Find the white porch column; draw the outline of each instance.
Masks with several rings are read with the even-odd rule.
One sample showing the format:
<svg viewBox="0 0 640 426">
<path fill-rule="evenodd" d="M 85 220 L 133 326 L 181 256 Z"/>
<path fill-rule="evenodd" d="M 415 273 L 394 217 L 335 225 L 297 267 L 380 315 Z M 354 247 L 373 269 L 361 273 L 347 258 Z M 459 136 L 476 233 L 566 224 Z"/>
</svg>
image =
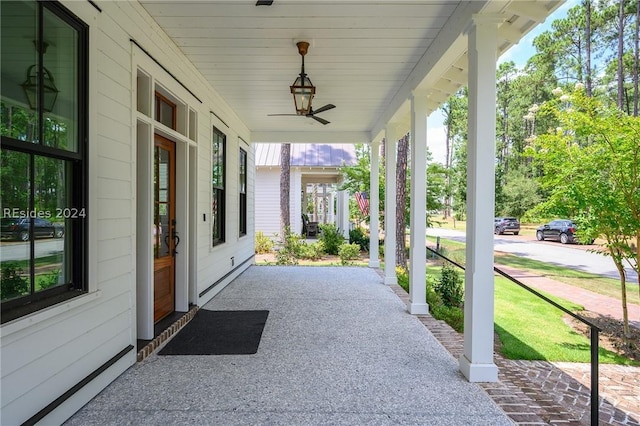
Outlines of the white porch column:
<svg viewBox="0 0 640 426">
<path fill-rule="evenodd" d="M 379 258 L 379 172 L 379 141 L 372 141 L 370 145 L 370 157 L 371 161 L 369 202 L 370 206 L 370 239 L 369 262 L 369 267 L 376 268 L 380 267 Z"/>
<path fill-rule="evenodd" d="M 384 283 L 387 285 L 397 284 L 397 278 L 395 270 L 396 228 L 396 182 L 397 142 L 400 137 L 399 133 L 398 125 L 392 123 L 388 123 L 386 128 L 385 143 L 385 212 L 384 219 L 385 223 L 384 254 L 385 265 L 384 270 Z"/>
<path fill-rule="evenodd" d="M 493 268 L 494 254 L 493 225 L 495 190 L 495 128 L 497 37 L 497 24 L 502 21 L 497 15 L 476 15 L 470 27 L 468 43 L 469 78 L 467 189 L 466 266 L 465 277 L 464 324 L 464 349 L 459 361 L 460 370 L 470 382 L 497 382 L 497 368 L 493 359 L 494 333 L 494 277 Z"/>
<path fill-rule="evenodd" d="M 417 91 L 411 95 L 411 164 L 410 213 L 410 241 L 409 288 L 410 298 L 408 308 L 410 314 L 424 314 L 428 313 L 429 308 L 426 302 L 426 183 L 427 175 L 426 171 L 427 165 L 427 96 L 425 92 Z"/>
<path fill-rule="evenodd" d="M 348 191 L 340 191 L 339 194 L 338 199 L 340 207 L 338 211 L 339 219 L 341 223 L 341 227 L 344 237 L 348 239 L 349 237 L 350 226 L 349 215 L 349 195 Z"/>
<path fill-rule="evenodd" d="M 327 210 L 328 212 L 328 218 L 327 222 L 329 223 L 336 224 L 336 217 L 334 208 L 335 204 L 334 199 L 335 201 L 335 192 L 331 191 L 329 193 L 329 205 Z"/>
</svg>

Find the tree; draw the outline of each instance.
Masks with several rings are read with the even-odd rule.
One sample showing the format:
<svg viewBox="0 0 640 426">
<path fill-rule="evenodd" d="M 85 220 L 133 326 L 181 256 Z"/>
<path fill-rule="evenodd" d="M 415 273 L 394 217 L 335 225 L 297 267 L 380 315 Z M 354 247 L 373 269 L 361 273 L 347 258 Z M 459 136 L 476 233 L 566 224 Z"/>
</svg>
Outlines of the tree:
<svg viewBox="0 0 640 426">
<path fill-rule="evenodd" d="M 549 197 L 542 207 L 546 211 L 575 219 L 581 231 L 580 239 L 584 241 L 600 237 L 605 240 L 604 248 L 613 261 L 620 275 L 621 291 L 625 336 L 630 336 L 626 300 L 626 278 L 623 266 L 626 261 L 637 273 L 640 259 L 640 175 L 640 118 L 627 115 L 615 108 L 607 108 L 600 102 L 586 96 L 581 85 L 577 85 L 572 95 L 566 95 L 543 106 L 540 113 L 552 115 L 558 120 L 559 126 L 548 133 L 537 136 L 532 153 L 544 173 L 541 179 L 542 185 L 549 190 Z"/>
<path fill-rule="evenodd" d="M 281 164 L 280 185 L 280 235 L 283 243 L 284 243 L 284 239 L 290 228 L 290 143 L 283 143 L 281 146 L 281 151 L 280 160 Z"/>
<path fill-rule="evenodd" d="M 407 188 L 409 144 L 409 135 L 406 135 L 398 141 L 397 148 L 396 186 L 396 244 L 395 265 L 406 269 L 407 265 L 406 244 L 406 228 L 408 212 L 407 203 Z"/>
<path fill-rule="evenodd" d="M 356 145 L 356 156 L 357 164 L 353 166 L 347 166 L 340 168 L 343 175 L 343 181 L 340 187 L 341 190 L 346 190 L 352 195 L 358 192 L 364 192 L 370 195 L 370 176 L 371 166 L 370 145 L 359 145 Z M 384 170 L 379 171 L 379 198 L 380 210 L 384 211 Z M 369 216 L 364 217 L 358 208 L 356 203 L 350 203 L 353 207 L 351 217 L 357 217 L 362 221 L 369 221 Z"/>
<path fill-rule="evenodd" d="M 454 197 L 455 192 L 453 178 L 454 175 L 453 170 L 456 148 L 466 140 L 467 111 L 468 97 L 467 89 L 463 88 L 449 98 L 445 104 L 441 107 L 441 111 L 444 115 L 444 124 L 446 127 L 446 155 L 444 167 L 447 172 L 445 176 L 444 203 L 444 218 L 450 217 L 452 208 L 455 202 Z"/>
<path fill-rule="evenodd" d="M 520 218 L 524 216 L 526 212 L 533 208 L 540 203 L 539 186 L 538 182 L 532 178 L 530 169 L 526 166 L 522 166 L 519 168 L 508 172 L 506 180 L 510 183 L 502 189 L 504 199 L 501 211 L 496 211 L 497 215 L 502 216 L 514 216 Z"/>
</svg>

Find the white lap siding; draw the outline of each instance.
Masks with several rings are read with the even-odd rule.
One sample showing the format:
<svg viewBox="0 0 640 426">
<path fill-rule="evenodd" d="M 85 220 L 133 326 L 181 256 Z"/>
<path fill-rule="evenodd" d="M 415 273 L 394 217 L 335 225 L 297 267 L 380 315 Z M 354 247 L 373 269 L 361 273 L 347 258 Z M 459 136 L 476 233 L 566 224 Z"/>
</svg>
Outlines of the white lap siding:
<svg viewBox="0 0 640 426">
<path fill-rule="evenodd" d="M 63 422 L 122 372 L 135 363 L 137 330 L 136 271 L 137 206 L 136 107 L 136 75 L 139 64 L 136 60 L 134 40 L 173 74 L 174 78 L 163 72 L 153 76 L 167 88 L 182 96 L 186 87 L 201 100 L 185 95 L 197 118 L 197 127 L 190 143 L 196 171 L 192 174 L 197 181 L 187 191 L 193 191 L 195 211 L 188 211 L 191 230 L 183 237 L 196 239 L 180 248 L 190 255 L 194 263 L 188 284 L 192 289 L 189 303 L 203 304 L 252 263 L 254 234 L 253 173 L 253 150 L 243 146 L 248 153 L 247 236 L 238 236 L 238 160 L 239 136 L 250 143 L 250 135 L 246 127 L 197 72 L 139 4 L 127 2 L 98 2 L 101 13 L 88 2 L 64 1 L 61 3 L 89 26 L 89 135 L 88 139 L 89 191 L 88 213 L 89 241 L 85 248 L 88 255 L 88 294 L 1 325 L 1 425 L 16 425 L 28 420 L 76 385 L 84 384 L 60 404 L 53 404 L 43 420 L 43 424 L 57 424 Z M 211 126 L 215 123 L 209 111 L 214 111 L 227 125 L 216 124 L 227 135 L 226 242 L 211 248 Z"/>
</svg>

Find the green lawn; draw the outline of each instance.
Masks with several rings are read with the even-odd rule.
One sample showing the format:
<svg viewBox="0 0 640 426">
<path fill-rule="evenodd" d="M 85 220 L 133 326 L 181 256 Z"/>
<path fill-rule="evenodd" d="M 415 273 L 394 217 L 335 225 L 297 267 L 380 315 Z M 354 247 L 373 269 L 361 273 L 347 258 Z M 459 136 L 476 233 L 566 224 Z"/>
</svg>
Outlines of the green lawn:
<svg viewBox="0 0 640 426">
<path fill-rule="evenodd" d="M 495 302 L 494 321 L 495 329 L 501 343 L 501 353 L 506 359 L 539 360 L 590 363 L 590 342 L 588 338 L 574 331 L 564 320 L 565 313 L 517 285 L 502 277 L 497 277 L 495 281 Z M 601 363 L 622 364 L 638 364 L 600 347 L 599 358 Z M 579 305 L 557 297 L 545 294 L 550 299 L 571 311 L 579 313 L 583 308 Z M 444 311 L 450 318 L 438 316 L 439 309 L 430 305 L 430 312 L 434 317 L 448 322 L 452 318 L 458 325 L 461 315 L 454 315 L 450 312 Z M 433 266 L 429 270 L 433 277 L 439 278 L 440 266 Z M 398 281 L 407 290 L 408 280 L 399 274 Z"/>
<path fill-rule="evenodd" d="M 563 267 L 509 254 L 499 254 L 495 256 L 495 262 L 498 266 L 503 265 L 530 272 L 571 285 L 620 300 L 621 294 L 621 288 L 619 280 L 602 277 L 598 275 L 573 270 Z M 441 238 L 441 245 L 445 250 L 445 256 L 450 257 L 455 261 L 464 263 L 465 252 L 464 251 L 465 245 L 462 243 Z M 628 303 L 640 304 L 640 296 L 637 283 L 632 283 L 626 282 Z M 431 237 L 427 237 L 428 242 L 435 243 L 435 238 Z"/>
<path fill-rule="evenodd" d="M 508 359 L 560 361 L 565 362 L 579 362 L 586 363 L 590 362 L 590 344 L 589 339 L 576 332 L 563 321 L 563 312 L 522 288 L 510 282 L 506 278 L 498 277 L 495 282 L 495 329 L 502 344 L 501 353 Z M 599 359 L 601 363 L 630 364 L 630 360 L 600 348 L 599 353 Z M 545 295 L 557 303 L 574 312 L 582 310 L 581 306 L 550 295 Z"/>
</svg>

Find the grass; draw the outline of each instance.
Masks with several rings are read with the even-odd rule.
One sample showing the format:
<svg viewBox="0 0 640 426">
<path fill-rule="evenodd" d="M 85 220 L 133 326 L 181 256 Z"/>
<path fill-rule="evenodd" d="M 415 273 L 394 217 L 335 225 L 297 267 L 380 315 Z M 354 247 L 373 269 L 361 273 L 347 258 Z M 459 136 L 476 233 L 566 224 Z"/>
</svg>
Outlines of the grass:
<svg viewBox="0 0 640 426">
<path fill-rule="evenodd" d="M 495 299 L 494 325 L 501 344 L 500 353 L 508 359 L 531 360 L 545 360 L 555 362 L 575 362 L 586 363 L 590 362 L 590 340 L 574 330 L 562 320 L 565 313 L 504 278 L 498 277 L 495 282 Z M 431 314 L 437 319 L 444 320 L 459 332 L 463 314 L 454 315 L 450 309 L 444 310 L 437 306 L 432 306 L 433 300 L 428 300 Z M 628 365 L 637 363 L 603 348 L 599 348 L 599 359 L 601 363 Z M 551 295 L 544 294 L 548 297 L 571 311 L 578 312 L 583 309 L 580 305 Z M 408 278 L 398 275 L 398 283 L 408 291 Z M 435 266 L 430 269 L 435 275 L 439 274 L 440 268 Z M 434 292 L 428 287 L 427 295 Z"/>
<path fill-rule="evenodd" d="M 518 256 L 500 253 L 495 255 L 494 261 L 498 265 L 502 265 L 512 267 L 520 270 L 529 272 L 577 287 L 620 300 L 621 296 L 621 286 L 619 280 L 608 278 L 585 272 L 573 270 L 568 268 Z M 459 242 L 441 238 L 440 242 L 445 251 L 444 255 L 451 258 L 456 261 L 462 260 L 464 264 L 465 251 L 464 253 L 465 244 Z M 627 303 L 640 304 L 640 296 L 638 288 L 638 284 L 627 282 Z M 427 236 L 427 240 L 435 243 L 435 238 Z"/>
<path fill-rule="evenodd" d="M 500 339 L 501 345 L 501 352 L 507 359 L 534 360 L 545 360 L 557 362 L 577 362 L 586 363 L 590 362 L 590 343 L 587 338 L 576 332 L 563 321 L 563 312 L 502 277 L 495 280 L 495 329 Z M 599 362 L 614 364 L 633 364 L 630 360 L 600 347 L 599 352 Z M 570 310 L 575 312 L 582 310 L 581 306 L 563 299 L 548 295 L 546 296 Z"/>
<path fill-rule="evenodd" d="M 571 269 L 534 260 L 506 254 L 495 255 L 495 263 L 499 265 L 503 265 L 534 273 L 599 294 L 615 298 L 620 300 L 621 294 L 621 288 L 620 281 L 618 280 Z M 628 303 L 640 304 L 640 296 L 638 293 L 638 284 L 626 282 Z"/>
</svg>

